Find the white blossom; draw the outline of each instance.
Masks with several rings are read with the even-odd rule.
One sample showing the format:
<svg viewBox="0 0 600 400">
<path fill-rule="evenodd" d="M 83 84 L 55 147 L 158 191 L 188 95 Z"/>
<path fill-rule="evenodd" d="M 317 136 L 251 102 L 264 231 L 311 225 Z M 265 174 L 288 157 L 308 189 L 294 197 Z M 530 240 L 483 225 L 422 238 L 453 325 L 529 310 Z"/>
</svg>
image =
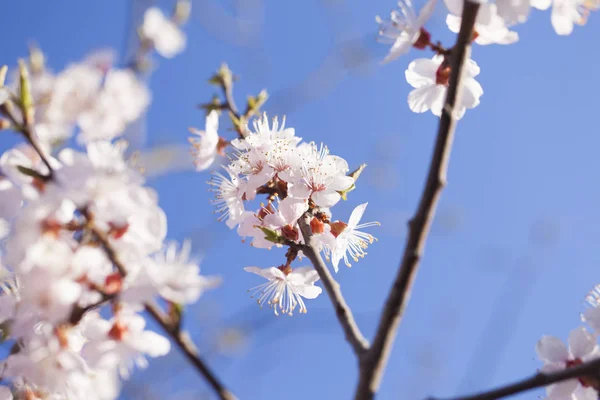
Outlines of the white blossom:
<svg viewBox="0 0 600 400">
<path fill-rule="evenodd" d="M 183 51 L 186 45 L 186 38 L 184 34 L 173 21 L 166 19 L 161 10 L 155 7 L 148 8 L 144 15 L 144 20 L 141 29 L 142 36 L 147 40 L 151 41 L 157 52 L 162 56 L 166 58 L 172 58 Z"/>
<path fill-rule="evenodd" d="M 537 342 L 536 351 L 538 356 L 544 363 L 541 372 L 550 373 L 559 371 L 576 366 L 590 360 L 598 358 L 600 354 L 598 346 L 596 342 L 596 337 L 588 332 L 585 328 L 580 327 L 571 331 L 568 340 L 568 349 L 559 338 L 551 336 L 544 336 Z M 571 379 L 547 386 L 546 390 L 549 399 L 561 399 L 584 400 L 595 399 L 599 396 L 595 389 L 586 384 L 580 379 Z"/>
<path fill-rule="evenodd" d="M 516 42 L 519 38 L 517 33 L 510 30 L 505 21 L 498 13 L 497 4 L 487 2 L 482 4 L 476 18 L 474 29 L 476 36 L 475 42 L 480 45 L 497 44 L 511 44 Z M 449 12 L 446 21 L 449 29 L 453 32 L 458 33 L 460 28 L 463 3 L 463 0 L 444 0 Z"/>
<path fill-rule="evenodd" d="M 393 60 L 408 52 L 410 48 L 416 45 L 422 48 L 430 41 L 429 33 L 423 27 L 432 15 L 438 0 L 429 0 L 417 15 L 410 0 L 402 0 L 398 2 L 399 10 L 392 10 L 390 14 L 390 21 L 384 20 L 377 16 L 376 20 L 379 25 L 379 36 L 381 41 L 392 44 L 390 51 L 383 61 L 385 63 Z M 425 43 L 418 43 L 421 37 Z"/>
<path fill-rule="evenodd" d="M 261 306 L 266 303 L 273 309 L 276 316 L 281 312 L 288 315 L 292 315 L 296 307 L 299 307 L 300 313 L 306 313 L 307 311 L 303 298 L 312 299 L 316 298 L 323 290 L 319 287 L 314 285 L 319 278 L 318 273 L 311 267 L 302 267 L 294 269 L 290 267 L 273 267 L 262 269 L 258 267 L 246 267 L 244 270 L 258 275 L 268 280 L 268 282 L 248 290 L 254 293 L 253 297 L 257 296 L 257 303 Z"/>
<path fill-rule="evenodd" d="M 413 112 L 420 113 L 430 110 L 436 116 L 440 117 L 445 99 L 450 73 L 450 66 L 444 63 L 444 57 L 440 55 L 436 55 L 431 59 L 418 59 L 410 63 L 405 73 L 407 81 L 415 89 L 411 91 L 408 97 L 408 103 L 410 108 Z M 462 118 L 466 110 L 476 107 L 480 102 L 480 98 L 483 93 L 481 85 L 473 78 L 479 74 L 480 70 L 476 63 L 472 60 L 467 60 L 464 67 L 464 74 L 462 82 L 464 88 L 461 103 L 457 105 L 455 117 L 458 119 Z"/>
<path fill-rule="evenodd" d="M 583 25 L 587 22 L 587 18 L 591 10 L 596 10 L 600 8 L 600 1 L 596 0 L 553 0 L 552 2 L 551 23 L 557 34 L 562 35 L 570 35 L 572 32 L 575 24 L 579 25 Z"/>
<path fill-rule="evenodd" d="M 219 137 L 218 132 L 219 121 L 217 111 L 213 110 L 206 116 L 205 130 L 201 131 L 190 127 L 190 132 L 200 137 L 194 137 L 189 139 L 192 145 L 192 153 L 194 157 L 194 162 L 197 171 L 208 169 L 214 162 L 218 154 L 219 155 L 223 155 L 223 144 Z"/>
<path fill-rule="evenodd" d="M 146 323 L 143 317 L 128 309 L 121 309 L 113 319 L 105 320 L 97 314 L 88 314 L 83 333 L 88 340 L 83 349 L 82 353 L 90 365 L 94 368 L 106 369 L 117 368 L 121 376 L 127 377 L 135 365 L 141 368 L 147 367 L 146 356 L 157 357 L 167 354 L 170 349 L 170 343 L 166 338 L 152 331 L 145 330 Z"/>
</svg>

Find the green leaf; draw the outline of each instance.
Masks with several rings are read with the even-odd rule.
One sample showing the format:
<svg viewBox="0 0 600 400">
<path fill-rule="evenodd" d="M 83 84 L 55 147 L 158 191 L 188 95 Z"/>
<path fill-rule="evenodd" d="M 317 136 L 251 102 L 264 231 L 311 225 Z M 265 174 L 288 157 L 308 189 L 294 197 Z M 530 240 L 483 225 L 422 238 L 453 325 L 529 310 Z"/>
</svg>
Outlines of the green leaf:
<svg viewBox="0 0 600 400">
<path fill-rule="evenodd" d="M 355 170 L 346 175 L 351 177 L 356 181 L 366 167 L 368 165 L 365 163 L 363 163 Z"/>
<path fill-rule="evenodd" d="M 277 232 L 268 228 L 261 226 L 256 226 L 260 229 L 265 233 L 265 240 L 278 244 L 283 244 L 284 240 L 281 235 Z"/>
</svg>

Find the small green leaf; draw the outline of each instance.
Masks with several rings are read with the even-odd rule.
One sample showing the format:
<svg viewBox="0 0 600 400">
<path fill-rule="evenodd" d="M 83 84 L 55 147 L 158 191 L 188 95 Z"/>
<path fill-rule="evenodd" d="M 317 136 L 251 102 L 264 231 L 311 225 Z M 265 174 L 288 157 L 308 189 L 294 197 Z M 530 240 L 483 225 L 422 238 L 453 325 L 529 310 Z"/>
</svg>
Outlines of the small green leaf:
<svg viewBox="0 0 600 400">
<path fill-rule="evenodd" d="M 30 79 L 29 74 L 26 63 L 21 59 L 19 60 L 20 86 L 20 104 L 24 115 L 25 123 L 33 123 L 34 108 L 33 100 L 31 92 Z"/>
<path fill-rule="evenodd" d="M 352 177 L 355 181 L 357 180 L 367 165 L 366 163 L 363 163 L 355 170 L 349 173 L 348 176 Z"/>
<path fill-rule="evenodd" d="M 262 230 L 265 235 L 265 240 L 267 240 L 274 243 L 279 244 L 283 243 L 284 240 L 281 235 L 277 232 L 268 228 L 262 226 L 258 226 L 258 228 Z"/>
</svg>

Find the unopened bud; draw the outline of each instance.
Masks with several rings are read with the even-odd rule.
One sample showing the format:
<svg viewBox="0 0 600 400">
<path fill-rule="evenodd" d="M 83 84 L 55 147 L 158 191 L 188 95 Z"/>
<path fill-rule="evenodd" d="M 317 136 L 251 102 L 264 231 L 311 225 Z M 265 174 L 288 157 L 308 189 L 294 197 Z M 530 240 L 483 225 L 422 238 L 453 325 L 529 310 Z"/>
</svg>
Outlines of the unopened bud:
<svg viewBox="0 0 600 400">
<path fill-rule="evenodd" d="M 31 67 L 32 73 L 36 74 L 37 73 L 41 73 L 45 68 L 45 56 L 41 50 L 37 46 L 33 45 L 35 46 L 30 46 L 29 51 L 29 63 Z"/>
<path fill-rule="evenodd" d="M 4 86 L 8 68 L 5 64 L 4 66 L 0 67 L 0 87 L 2 87 Z"/>
<path fill-rule="evenodd" d="M 173 20 L 176 24 L 181 25 L 185 24 L 188 20 L 190 16 L 191 12 L 191 1 L 187 0 L 178 0 L 175 6 L 175 10 L 173 14 Z"/>
<path fill-rule="evenodd" d="M 30 79 L 28 69 L 26 64 L 21 58 L 19 61 L 20 83 L 20 94 L 21 106 L 24 118 L 25 125 L 33 124 L 34 112 L 33 100 L 31 92 Z"/>
<path fill-rule="evenodd" d="M 298 240 L 299 237 L 299 233 L 297 229 L 288 224 L 283 227 L 281 231 L 283 235 L 286 239 L 294 241 Z"/>
<path fill-rule="evenodd" d="M 105 282 L 104 293 L 111 295 L 117 293 L 121 291 L 122 287 L 123 278 L 119 272 L 116 272 L 109 275 L 105 278 Z"/>
<path fill-rule="evenodd" d="M 333 236 L 337 238 L 346 228 L 347 224 L 341 221 L 337 221 L 335 222 L 331 222 L 330 225 Z"/>
<path fill-rule="evenodd" d="M 310 224 L 311 230 L 313 234 L 319 234 L 324 232 L 324 223 L 318 219 L 313 217 L 313 218 L 310 222 Z"/>
</svg>

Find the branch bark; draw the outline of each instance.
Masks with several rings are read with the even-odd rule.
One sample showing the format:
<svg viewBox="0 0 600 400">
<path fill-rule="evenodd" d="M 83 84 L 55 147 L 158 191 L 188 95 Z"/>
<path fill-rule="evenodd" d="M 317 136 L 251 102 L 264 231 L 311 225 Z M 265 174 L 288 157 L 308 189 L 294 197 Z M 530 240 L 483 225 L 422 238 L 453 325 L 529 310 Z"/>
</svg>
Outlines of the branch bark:
<svg viewBox="0 0 600 400">
<path fill-rule="evenodd" d="M 600 371 L 600 359 L 596 359 L 571 368 L 552 373 L 538 373 L 530 377 L 514 383 L 495 389 L 477 394 L 466 396 L 453 398 L 452 400 L 493 400 L 523 392 L 536 388 L 543 387 L 555 383 L 579 377 L 592 376 L 594 381 L 598 380 L 598 375 Z M 428 400 L 440 400 L 435 398 L 431 398 Z"/>
<path fill-rule="evenodd" d="M 303 253 L 309 258 L 318 274 L 333 305 L 339 322 L 345 333 L 346 339 L 351 345 L 359 361 L 369 348 L 368 342 L 362 334 L 354 319 L 353 315 L 343 296 L 339 285 L 334 279 L 325 263 L 319 253 L 309 224 L 310 216 L 306 215 L 299 220 L 300 228 L 306 244 L 302 249 Z"/>
<path fill-rule="evenodd" d="M 474 24 L 479 8 L 479 4 L 466 0 L 464 4 L 461 25 L 456 44 L 452 51 L 451 66 L 452 70 L 445 102 L 439 125 L 436 142 L 431 161 L 427 178 L 416 213 L 409 223 L 409 232 L 402 261 L 397 276 L 386 301 L 372 346 L 361 361 L 359 381 L 354 400 L 364 400 L 373 399 L 379 388 L 382 378 L 404 310 L 409 300 L 411 290 L 422 256 L 428 234 L 442 190 L 446 183 L 447 168 L 452 146 L 456 121 L 454 117 L 455 107 L 460 101 L 463 66 L 469 56 Z"/>
</svg>

